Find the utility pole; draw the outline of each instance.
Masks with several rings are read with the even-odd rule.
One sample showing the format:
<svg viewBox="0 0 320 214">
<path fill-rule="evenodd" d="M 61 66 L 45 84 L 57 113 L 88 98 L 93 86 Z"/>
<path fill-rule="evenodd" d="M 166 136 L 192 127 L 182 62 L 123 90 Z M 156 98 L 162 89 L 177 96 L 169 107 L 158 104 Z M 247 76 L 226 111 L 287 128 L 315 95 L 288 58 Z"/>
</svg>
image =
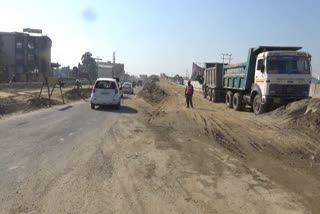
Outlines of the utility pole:
<svg viewBox="0 0 320 214">
<path fill-rule="evenodd" d="M 224 65 L 225 61 L 226 60 L 230 61 L 228 62 L 230 65 L 232 58 L 233 60 L 232 55 L 233 54 L 230 54 L 222 53 L 222 57 L 223 63 Z"/>
</svg>

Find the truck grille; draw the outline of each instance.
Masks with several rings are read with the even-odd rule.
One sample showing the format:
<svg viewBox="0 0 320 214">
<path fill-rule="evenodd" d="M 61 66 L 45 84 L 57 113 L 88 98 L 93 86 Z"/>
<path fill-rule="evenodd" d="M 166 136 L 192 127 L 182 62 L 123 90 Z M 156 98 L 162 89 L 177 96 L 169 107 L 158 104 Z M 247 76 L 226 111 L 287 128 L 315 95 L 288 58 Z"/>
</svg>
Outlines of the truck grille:
<svg viewBox="0 0 320 214">
<path fill-rule="evenodd" d="M 277 96 L 308 96 L 309 92 L 309 85 L 288 85 L 274 84 L 270 84 L 269 86 L 269 90 L 270 94 Z"/>
</svg>

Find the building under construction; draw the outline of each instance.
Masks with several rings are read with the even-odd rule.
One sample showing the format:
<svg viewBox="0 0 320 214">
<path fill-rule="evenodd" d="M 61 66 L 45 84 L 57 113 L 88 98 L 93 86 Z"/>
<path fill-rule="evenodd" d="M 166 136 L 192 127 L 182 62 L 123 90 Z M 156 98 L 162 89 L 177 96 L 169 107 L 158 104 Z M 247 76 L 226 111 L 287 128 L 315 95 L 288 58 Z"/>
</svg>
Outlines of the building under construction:
<svg viewBox="0 0 320 214">
<path fill-rule="evenodd" d="M 51 39 L 47 36 L 41 35 L 30 35 L 29 33 L 11 32 L 0 32 L 0 62 L 5 69 L 3 71 L 5 75 L 2 77 L 6 81 L 13 78 L 17 81 L 42 81 L 44 76 L 51 70 L 51 49 L 52 43 Z"/>
</svg>

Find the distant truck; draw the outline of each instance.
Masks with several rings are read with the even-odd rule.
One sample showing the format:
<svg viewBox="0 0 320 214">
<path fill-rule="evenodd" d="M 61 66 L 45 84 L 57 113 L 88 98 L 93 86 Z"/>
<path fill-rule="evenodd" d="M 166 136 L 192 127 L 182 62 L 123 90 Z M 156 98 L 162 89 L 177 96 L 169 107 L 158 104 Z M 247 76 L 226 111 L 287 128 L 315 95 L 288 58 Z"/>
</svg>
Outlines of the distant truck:
<svg viewBox="0 0 320 214">
<path fill-rule="evenodd" d="M 210 100 L 214 102 L 224 101 L 228 107 L 239 111 L 246 105 L 250 105 L 256 115 L 261 114 L 276 106 L 284 105 L 294 101 L 309 98 L 309 90 L 312 77 L 311 74 L 311 54 L 299 51 L 302 47 L 281 47 L 261 46 L 256 48 L 250 48 L 248 55 L 247 62 L 238 64 L 224 65 L 220 63 L 213 64 L 214 67 L 206 68 L 204 74 L 204 81 L 202 87 L 204 98 L 209 97 Z"/>
</svg>

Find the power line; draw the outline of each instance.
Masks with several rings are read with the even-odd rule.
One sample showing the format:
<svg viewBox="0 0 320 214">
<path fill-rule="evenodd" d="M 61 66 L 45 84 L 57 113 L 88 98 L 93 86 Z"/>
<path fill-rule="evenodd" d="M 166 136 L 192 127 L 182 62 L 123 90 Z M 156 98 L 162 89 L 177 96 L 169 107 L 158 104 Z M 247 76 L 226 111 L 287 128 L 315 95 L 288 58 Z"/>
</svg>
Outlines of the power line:
<svg viewBox="0 0 320 214">
<path fill-rule="evenodd" d="M 229 63 L 230 65 L 232 58 L 233 60 L 232 55 L 233 54 L 230 54 L 222 53 L 222 60 L 224 65 L 226 59 L 227 61 L 228 59 Z"/>
</svg>

